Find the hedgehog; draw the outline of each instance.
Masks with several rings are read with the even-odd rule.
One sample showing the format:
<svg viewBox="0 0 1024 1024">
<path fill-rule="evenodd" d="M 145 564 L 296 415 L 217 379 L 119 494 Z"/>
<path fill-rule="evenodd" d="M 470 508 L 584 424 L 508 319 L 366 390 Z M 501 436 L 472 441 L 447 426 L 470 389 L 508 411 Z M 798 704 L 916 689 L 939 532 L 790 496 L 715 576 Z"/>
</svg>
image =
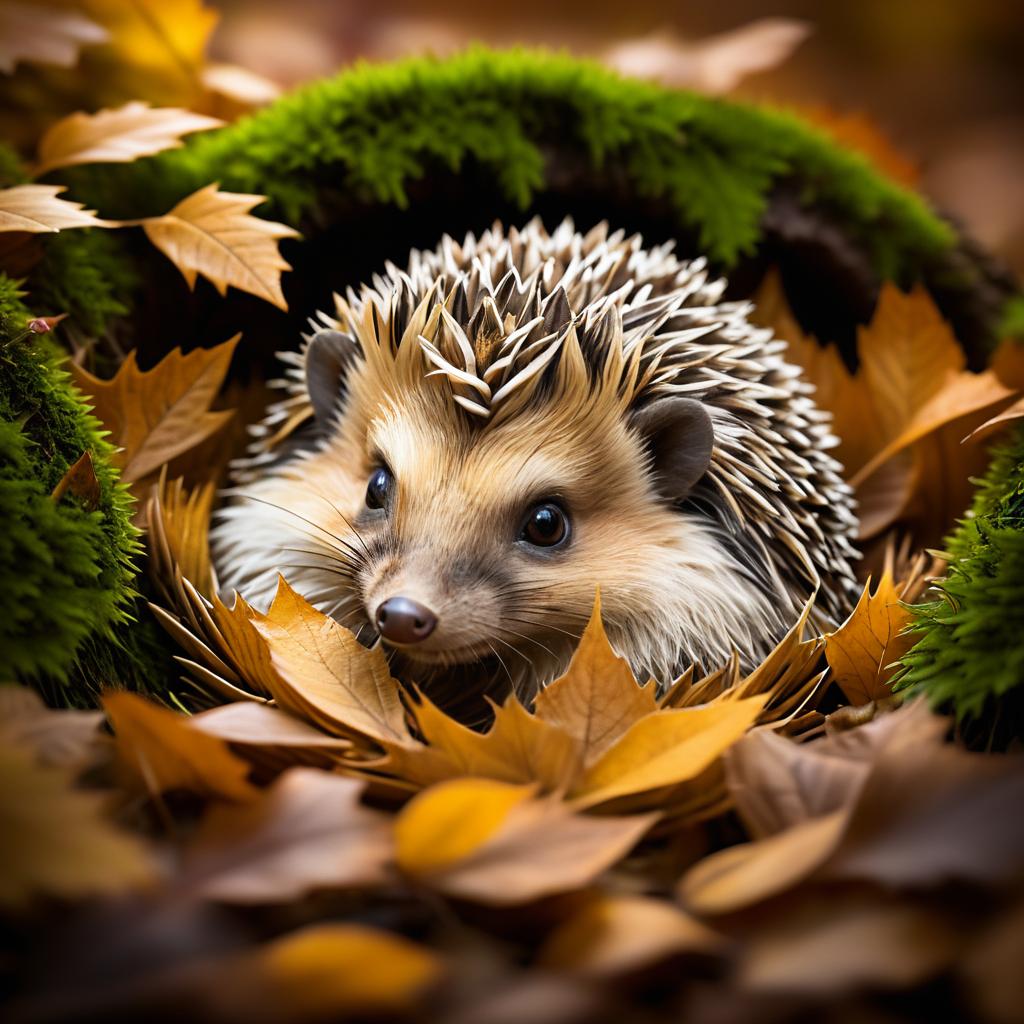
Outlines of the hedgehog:
<svg viewBox="0 0 1024 1024">
<path fill-rule="evenodd" d="M 705 259 L 679 260 L 670 243 L 652 247 L 603 223 L 583 234 L 568 219 L 551 232 L 536 218 L 521 229 L 494 227 L 459 243 L 446 235 L 434 251 L 412 250 L 405 270 L 390 262 L 370 283 L 337 296 L 334 315 L 317 314 L 300 350 L 284 353 L 286 398 L 272 406 L 247 456 L 238 463 L 210 536 L 219 582 L 265 610 L 280 577 L 364 642 L 384 644 L 396 675 L 426 690 L 446 688 L 450 699 L 510 690 L 528 697 L 564 671 L 599 596 L 609 641 L 638 676 L 664 686 L 693 664 L 708 671 L 735 656 L 752 668 L 774 647 L 813 594 L 816 613 L 835 622 L 855 599 L 855 506 L 831 451 L 838 443 L 800 370 L 785 361 L 786 342 L 750 322 L 750 303 L 723 300 L 727 282 L 710 276 Z"/>
</svg>

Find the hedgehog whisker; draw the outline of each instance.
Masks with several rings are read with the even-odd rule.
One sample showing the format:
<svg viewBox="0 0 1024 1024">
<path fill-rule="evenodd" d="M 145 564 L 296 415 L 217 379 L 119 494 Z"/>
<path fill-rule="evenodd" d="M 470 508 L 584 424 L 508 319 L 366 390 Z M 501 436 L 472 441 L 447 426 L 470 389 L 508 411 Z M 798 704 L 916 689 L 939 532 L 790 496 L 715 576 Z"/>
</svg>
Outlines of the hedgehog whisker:
<svg viewBox="0 0 1024 1024">
<path fill-rule="evenodd" d="M 244 494 L 243 499 L 257 502 L 291 515 L 322 533 L 332 541 L 351 551 L 353 555 L 361 559 L 362 555 L 355 547 L 340 537 L 304 516 L 286 507 L 249 494 Z"/>
</svg>

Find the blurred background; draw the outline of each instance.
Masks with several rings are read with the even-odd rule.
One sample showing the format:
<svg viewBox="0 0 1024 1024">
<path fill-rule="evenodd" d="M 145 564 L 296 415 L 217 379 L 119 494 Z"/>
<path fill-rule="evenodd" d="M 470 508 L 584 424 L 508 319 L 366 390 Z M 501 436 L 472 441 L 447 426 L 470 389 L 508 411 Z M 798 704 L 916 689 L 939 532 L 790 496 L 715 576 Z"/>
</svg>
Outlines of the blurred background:
<svg viewBox="0 0 1024 1024">
<path fill-rule="evenodd" d="M 615 3 L 604 0 L 521 0 L 483 5 L 476 0 L 374 0 L 219 0 L 220 19 L 211 40 L 212 59 L 259 74 L 268 90 L 322 76 L 358 59 L 388 59 L 410 54 L 451 52 L 477 40 L 500 46 L 541 45 L 597 57 L 628 71 L 713 93 L 735 95 L 801 108 L 850 144 L 866 150 L 894 176 L 919 185 L 949 215 L 960 221 L 986 248 L 1024 275 L 1024 113 L 1021 62 L 1024 51 L 1024 5 L 1013 0 L 866 0 L 856 3 L 717 1 L 713 4 L 642 0 Z M 246 85 L 255 101 L 262 83 L 254 79 Z"/>
</svg>

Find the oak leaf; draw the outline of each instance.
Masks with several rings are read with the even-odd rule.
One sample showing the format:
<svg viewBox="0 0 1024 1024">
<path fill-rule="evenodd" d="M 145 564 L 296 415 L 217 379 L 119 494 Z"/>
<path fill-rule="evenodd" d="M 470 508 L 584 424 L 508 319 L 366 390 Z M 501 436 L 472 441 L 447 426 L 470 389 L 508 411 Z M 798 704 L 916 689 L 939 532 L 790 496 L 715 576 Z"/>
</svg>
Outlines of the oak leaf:
<svg viewBox="0 0 1024 1024">
<path fill-rule="evenodd" d="M 513 905 L 588 886 L 609 867 L 626 855 L 657 819 L 657 815 L 635 815 L 627 817 L 593 817 L 574 813 L 566 804 L 553 798 L 533 798 L 530 788 L 477 779 L 456 779 L 433 787 L 414 797 L 398 816 L 395 827 L 398 866 L 407 874 L 450 896 L 490 905 Z"/>
<path fill-rule="evenodd" d="M 725 943 L 725 938 L 666 900 L 632 895 L 599 894 L 587 903 L 584 908 L 556 929 L 543 945 L 537 962 L 546 968 L 571 971 L 589 976 L 604 977 L 634 971 L 672 956 L 685 953 L 714 954 L 721 951 Z"/>
<path fill-rule="evenodd" d="M 40 140 L 35 175 L 40 176 L 56 168 L 91 163 L 128 162 L 169 149 L 181 147 L 181 137 L 194 132 L 211 130 L 224 124 L 220 120 L 176 108 L 152 108 L 147 103 L 135 101 L 116 109 L 102 110 L 93 114 L 78 112 L 65 117 L 50 127 Z"/>
<path fill-rule="evenodd" d="M 359 804 L 363 783 L 321 770 L 293 767 L 254 801 L 241 804 L 215 804 L 208 810 L 186 850 L 183 885 L 190 895 L 231 903 L 273 903 L 296 899 L 318 889 L 372 886 L 382 881 L 392 857 L 391 818 Z"/>
<path fill-rule="evenodd" d="M 145 846 L 135 837 L 117 828 L 102 816 L 103 794 L 75 790 L 69 770 L 40 762 L 30 748 L 6 739 L 0 746 L 0 836 L 0 905 L 22 908 L 37 896 L 72 898 L 127 891 L 154 880 L 156 873 Z"/>
<path fill-rule="evenodd" d="M 851 704 L 859 705 L 882 699 L 891 695 L 890 681 L 898 667 L 896 663 L 914 644 L 916 637 L 906 631 L 911 622 L 911 613 L 902 603 L 898 589 L 889 573 L 884 573 L 873 594 L 868 581 L 857 604 L 844 623 L 835 631 L 825 635 L 825 652 L 835 680 Z"/>
<path fill-rule="evenodd" d="M 103 381 L 75 364 L 70 367 L 75 384 L 90 400 L 95 414 L 110 433 L 110 440 L 121 449 L 115 458 L 123 480 L 130 483 L 150 478 L 170 461 L 191 449 L 222 428 L 234 416 L 232 411 L 211 411 L 210 407 L 222 384 L 240 335 L 210 349 L 196 349 L 186 355 L 176 348 L 148 372 L 138 369 L 134 351 L 128 355 L 112 379 Z"/>
<path fill-rule="evenodd" d="M 80 12 L 58 7 L 42 7 L 36 2 L 18 2 L 14 0 L 4 0 L 0 5 L 0 73 L 11 74 L 19 63 L 23 62 L 65 67 L 74 66 L 82 47 L 104 43 L 110 35 L 102 26 Z"/>
<path fill-rule="evenodd" d="M 118 763 L 123 777 L 128 784 L 154 796 L 168 791 L 184 789 L 207 797 L 241 801 L 255 799 L 259 791 L 248 781 L 249 765 L 230 752 L 226 743 L 192 727 L 188 716 L 159 707 L 136 694 L 125 692 L 110 692 L 103 696 L 102 703 L 114 729 Z"/>
<path fill-rule="evenodd" d="M 176 265 L 192 289 L 199 273 L 208 278 L 222 296 L 229 285 L 258 296 L 285 311 L 287 307 L 281 288 L 281 272 L 292 268 L 279 253 L 277 239 L 298 237 L 298 232 L 286 225 L 253 216 L 249 211 L 264 200 L 263 196 L 218 191 L 217 184 L 211 184 L 185 198 L 165 215 L 144 220 L 141 224 L 150 240 Z"/>
<path fill-rule="evenodd" d="M 112 223 L 99 219 L 93 212 L 84 209 L 83 204 L 59 198 L 59 193 L 65 191 L 65 186 L 34 184 L 23 184 L 0 190 L 0 232 L 54 233 L 67 228 L 110 227 Z"/>
<path fill-rule="evenodd" d="M 579 742 L 583 762 L 588 767 L 640 719 L 658 709 L 654 683 L 639 686 L 628 663 L 613 651 L 604 629 L 598 595 L 591 617 L 565 674 L 543 689 L 535 700 L 535 714 L 538 719 L 560 727 Z"/>
</svg>

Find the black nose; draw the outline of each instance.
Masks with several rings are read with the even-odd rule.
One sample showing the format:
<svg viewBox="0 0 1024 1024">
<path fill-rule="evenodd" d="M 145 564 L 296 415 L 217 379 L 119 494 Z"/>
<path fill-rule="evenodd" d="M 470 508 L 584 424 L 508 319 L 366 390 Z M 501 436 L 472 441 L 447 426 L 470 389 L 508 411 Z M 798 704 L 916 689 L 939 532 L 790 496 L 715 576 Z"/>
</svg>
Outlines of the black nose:
<svg viewBox="0 0 1024 1024">
<path fill-rule="evenodd" d="M 400 596 L 387 599 L 378 606 L 375 617 L 378 631 L 386 639 L 399 644 L 414 644 L 425 640 L 434 630 L 437 624 L 437 618 L 431 610 L 422 604 L 405 597 Z"/>
</svg>

